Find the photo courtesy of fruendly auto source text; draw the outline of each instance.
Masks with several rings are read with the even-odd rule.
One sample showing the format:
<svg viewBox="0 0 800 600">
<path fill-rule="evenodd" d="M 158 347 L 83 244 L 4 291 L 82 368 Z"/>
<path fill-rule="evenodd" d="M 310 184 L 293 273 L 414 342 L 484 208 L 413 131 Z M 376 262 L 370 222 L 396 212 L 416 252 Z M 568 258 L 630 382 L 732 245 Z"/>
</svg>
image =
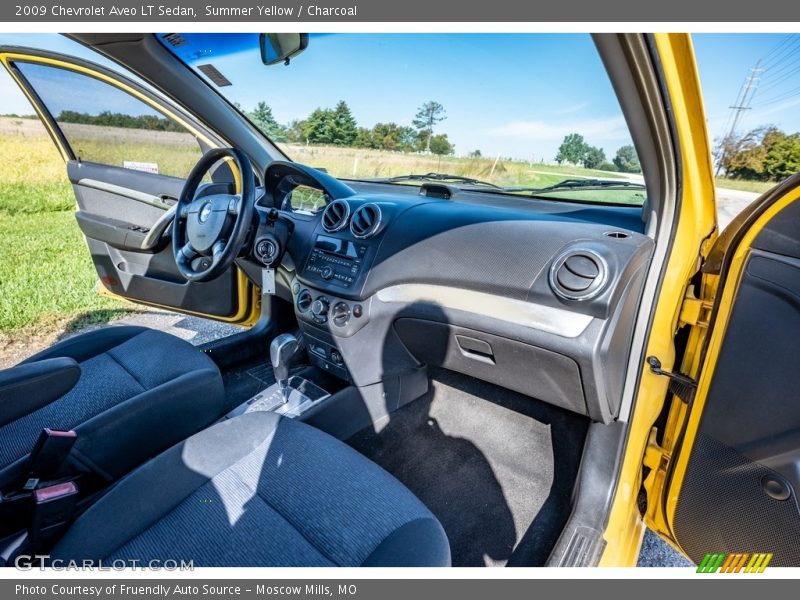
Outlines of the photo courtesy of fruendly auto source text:
<svg viewBox="0 0 800 600">
<path fill-rule="evenodd" d="M 0 597 L 18 600 L 409 600 L 479 600 L 638 593 L 649 600 L 692 594 L 752 599 L 800 578 L 800 5 L 777 0 L 755 2 L 521 1 L 321 0 L 178 0 L 151 4 L 129 0 L 17 0 L 0 6 Z"/>
</svg>

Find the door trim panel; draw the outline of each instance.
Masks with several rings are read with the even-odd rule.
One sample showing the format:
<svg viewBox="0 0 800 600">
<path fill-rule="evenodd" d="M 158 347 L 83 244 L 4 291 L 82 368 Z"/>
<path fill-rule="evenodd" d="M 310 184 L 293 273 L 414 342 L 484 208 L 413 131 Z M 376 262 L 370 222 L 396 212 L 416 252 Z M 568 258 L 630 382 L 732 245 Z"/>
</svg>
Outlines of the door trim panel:
<svg viewBox="0 0 800 600">
<path fill-rule="evenodd" d="M 162 196 L 156 196 L 149 194 L 130 188 L 88 178 L 83 178 L 78 180 L 75 184 L 76 185 L 110 193 L 150 205 L 164 210 L 168 210 L 174 206 L 174 203 L 167 203 Z"/>
</svg>

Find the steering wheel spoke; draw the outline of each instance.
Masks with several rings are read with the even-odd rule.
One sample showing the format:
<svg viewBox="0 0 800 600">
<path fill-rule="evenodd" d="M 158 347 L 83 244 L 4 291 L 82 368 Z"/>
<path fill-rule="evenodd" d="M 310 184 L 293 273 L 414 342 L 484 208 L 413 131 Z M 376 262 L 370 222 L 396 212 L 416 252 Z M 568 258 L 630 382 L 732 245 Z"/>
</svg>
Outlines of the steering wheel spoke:
<svg viewBox="0 0 800 600">
<path fill-rule="evenodd" d="M 227 244 L 226 240 L 222 239 L 214 243 L 211 250 L 212 252 L 212 260 L 214 264 L 221 260 L 224 254 Z"/>
<path fill-rule="evenodd" d="M 228 208 L 228 214 L 235 216 L 239 216 L 241 209 L 241 204 L 242 200 L 240 195 L 237 194 L 232 197 L 229 203 Z"/>
<path fill-rule="evenodd" d="M 201 254 L 192 246 L 191 242 L 187 241 L 180 249 L 180 253 L 184 260 L 189 264 L 195 258 Z"/>
</svg>

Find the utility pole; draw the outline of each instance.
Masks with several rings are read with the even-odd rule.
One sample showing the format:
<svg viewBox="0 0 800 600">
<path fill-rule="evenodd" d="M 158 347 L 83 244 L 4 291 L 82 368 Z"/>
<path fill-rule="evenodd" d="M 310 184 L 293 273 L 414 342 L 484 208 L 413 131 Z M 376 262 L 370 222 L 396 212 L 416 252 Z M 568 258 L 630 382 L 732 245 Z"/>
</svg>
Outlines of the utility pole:
<svg viewBox="0 0 800 600">
<path fill-rule="evenodd" d="M 728 148 L 728 142 L 732 140 L 742 115 L 747 110 L 751 109 L 750 105 L 757 89 L 761 74 L 764 69 L 760 68 L 761 59 L 759 59 L 746 77 L 740 89 L 735 102 L 729 108 L 733 110 L 733 117 L 730 128 L 722 141 L 723 146 L 722 149 L 723 154 L 718 162 L 715 176 L 719 176 Z"/>
</svg>

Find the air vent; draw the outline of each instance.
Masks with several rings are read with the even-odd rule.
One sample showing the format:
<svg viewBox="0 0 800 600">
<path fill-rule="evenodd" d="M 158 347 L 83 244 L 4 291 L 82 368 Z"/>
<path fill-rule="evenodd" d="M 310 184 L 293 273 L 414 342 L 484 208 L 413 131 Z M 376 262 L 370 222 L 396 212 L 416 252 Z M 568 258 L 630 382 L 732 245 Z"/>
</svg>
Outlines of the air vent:
<svg viewBox="0 0 800 600">
<path fill-rule="evenodd" d="M 380 208 L 377 204 L 369 203 L 360 207 L 354 212 L 351 220 L 350 229 L 352 233 L 355 237 L 363 239 L 375 234 L 380 226 L 382 217 Z"/>
<path fill-rule="evenodd" d="M 347 225 L 350 214 L 350 208 L 349 203 L 340 199 L 336 199 L 325 208 L 322 217 L 322 226 L 324 230 L 330 233 L 338 231 L 342 229 Z"/>
<path fill-rule="evenodd" d="M 572 249 L 558 257 L 553 263 L 550 270 L 550 285 L 555 292 L 563 298 L 577 301 L 590 299 L 600 292 L 607 278 L 608 270 L 606 261 L 593 251 Z"/>
<path fill-rule="evenodd" d="M 305 312 L 309 310 L 313 302 L 313 298 L 310 292 L 306 288 L 306 290 L 301 291 L 297 298 L 296 304 L 299 311 L 301 312 Z"/>
</svg>

